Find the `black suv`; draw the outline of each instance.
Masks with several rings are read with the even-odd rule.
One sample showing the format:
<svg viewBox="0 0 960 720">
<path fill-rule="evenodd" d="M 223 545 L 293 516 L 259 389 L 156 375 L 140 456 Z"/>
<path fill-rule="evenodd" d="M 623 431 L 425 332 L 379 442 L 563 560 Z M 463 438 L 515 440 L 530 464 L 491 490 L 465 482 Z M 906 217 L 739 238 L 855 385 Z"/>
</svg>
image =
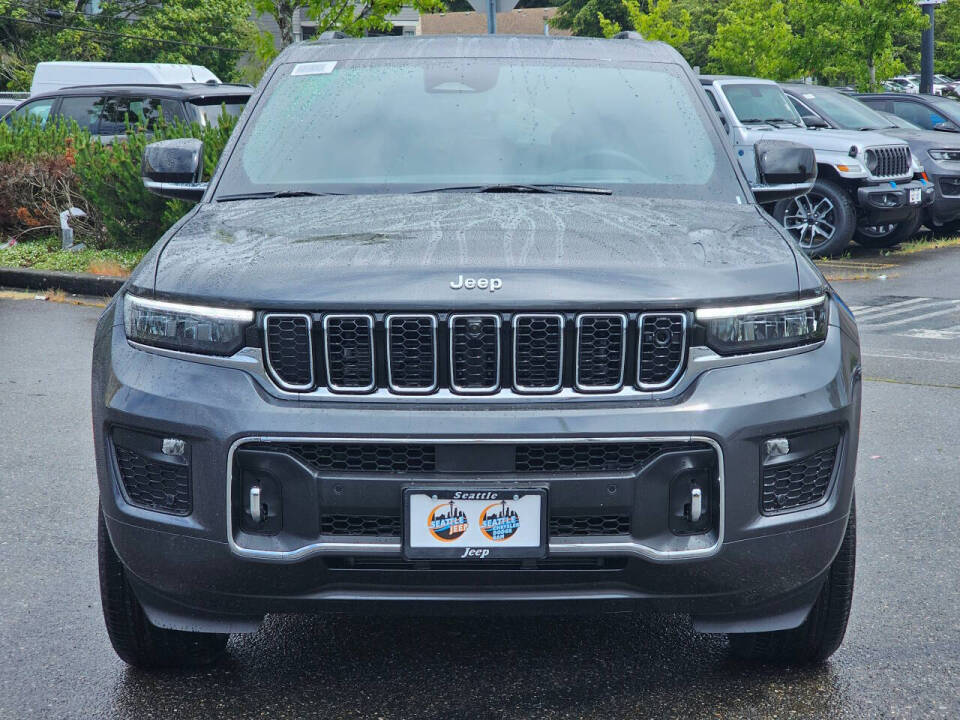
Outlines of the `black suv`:
<svg viewBox="0 0 960 720">
<path fill-rule="evenodd" d="M 150 131 L 162 114 L 165 119 L 216 127 L 222 111 L 234 116 L 239 116 L 253 91 L 250 86 L 225 84 L 196 84 L 173 85 L 106 85 L 70 87 L 36 95 L 21 103 L 5 118 L 8 122 L 15 116 L 29 116 L 44 122 L 51 118 L 67 118 L 75 120 L 81 128 L 104 139 L 123 135 L 128 125 L 141 125 Z"/>
<path fill-rule="evenodd" d="M 616 39 L 481 36 L 323 40 L 288 47 L 275 62 L 242 116 L 209 184 L 198 183 L 202 145 L 192 138 L 153 143 L 144 150 L 143 177 L 155 192 L 199 201 L 150 251 L 100 319 L 94 348 L 92 406 L 100 493 L 100 580 L 107 631 L 120 657 L 140 667 L 208 661 L 223 653 L 228 633 L 254 631 L 268 612 L 564 612 L 656 609 L 689 613 L 699 631 L 730 633 L 733 651 L 745 658 L 810 663 L 828 658 L 842 641 L 852 598 L 855 548 L 854 479 L 860 416 L 861 360 L 855 319 L 808 258 L 759 204 L 809 191 L 817 171 L 811 148 L 771 139 L 756 143 L 757 182 L 753 191 L 692 70 L 672 48 L 626 36 Z"/>
</svg>

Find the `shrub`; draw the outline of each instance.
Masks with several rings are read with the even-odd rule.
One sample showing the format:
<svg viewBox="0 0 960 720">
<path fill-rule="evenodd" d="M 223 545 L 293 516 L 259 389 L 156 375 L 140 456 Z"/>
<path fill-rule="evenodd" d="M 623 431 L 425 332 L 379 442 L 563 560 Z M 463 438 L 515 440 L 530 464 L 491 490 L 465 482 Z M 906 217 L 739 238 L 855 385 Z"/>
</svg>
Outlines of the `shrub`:
<svg viewBox="0 0 960 720">
<path fill-rule="evenodd" d="M 190 205 L 182 201 L 161 198 L 147 191 L 142 184 L 140 170 L 143 150 L 149 142 L 182 137 L 194 137 L 204 142 L 204 180 L 210 179 L 235 123 L 235 118 L 223 113 L 217 128 L 202 128 L 197 124 L 187 125 L 177 121 L 158 124 L 151 136 L 139 128 L 128 128 L 127 139 L 105 146 L 95 139 L 77 152 L 75 170 L 85 197 L 95 208 L 104 228 L 104 237 L 98 239 L 99 247 L 127 248 L 146 247 L 154 243 L 170 225 L 186 212 Z"/>
</svg>

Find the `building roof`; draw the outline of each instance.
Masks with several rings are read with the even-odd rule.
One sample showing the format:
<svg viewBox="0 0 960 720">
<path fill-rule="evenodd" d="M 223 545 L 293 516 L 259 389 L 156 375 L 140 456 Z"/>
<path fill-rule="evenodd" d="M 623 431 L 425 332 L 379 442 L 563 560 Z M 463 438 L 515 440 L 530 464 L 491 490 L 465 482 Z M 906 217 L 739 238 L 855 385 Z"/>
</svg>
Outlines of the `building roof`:
<svg viewBox="0 0 960 720">
<path fill-rule="evenodd" d="M 459 34 L 483 34 L 487 28 L 487 15 L 475 12 L 451 12 L 447 13 L 424 14 L 420 18 L 421 34 L 426 35 Z M 497 32 L 508 35 L 544 35 L 545 21 L 554 17 L 558 11 L 556 7 L 513 10 L 509 12 L 497 13 Z M 558 29 L 550 27 L 548 32 L 553 36 L 570 36 L 572 31 Z"/>
</svg>

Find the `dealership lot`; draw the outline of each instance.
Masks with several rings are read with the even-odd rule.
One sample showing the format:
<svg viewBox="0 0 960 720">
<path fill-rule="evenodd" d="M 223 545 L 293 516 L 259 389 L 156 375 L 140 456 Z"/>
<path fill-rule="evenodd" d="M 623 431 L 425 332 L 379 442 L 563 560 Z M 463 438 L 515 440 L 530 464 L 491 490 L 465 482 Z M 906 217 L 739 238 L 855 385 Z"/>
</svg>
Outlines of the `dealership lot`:
<svg viewBox="0 0 960 720">
<path fill-rule="evenodd" d="M 95 556 L 96 488 L 89 415 L 89 363 L 97 308 L 0 298 L 0 424 L 0 505 L 4 519 L 0 534 L 0 718 L 162 718 L 445 717 L 468 713 L 480 718 L 575 717 L 956 717 L 960 710 L 960 575 L 956 569 L 960 403 L 960 250 L 915 255 L 865 279 L 835 284 L 860 320 L 864 354 L 864 409 L 858 480 L 859 561 L 854 608 L 845 644 L 829 663 L 818 669 L 797 671 L 760 668 L 728 660 L 723 638 L 695 634 L 681 617 L 413 619 L 271 617 L 257 634 L 232 639 L 225 663 L 202 671 L 145 674 L 128 668 L 110 650 L 100 615 Z"/>
</svg>

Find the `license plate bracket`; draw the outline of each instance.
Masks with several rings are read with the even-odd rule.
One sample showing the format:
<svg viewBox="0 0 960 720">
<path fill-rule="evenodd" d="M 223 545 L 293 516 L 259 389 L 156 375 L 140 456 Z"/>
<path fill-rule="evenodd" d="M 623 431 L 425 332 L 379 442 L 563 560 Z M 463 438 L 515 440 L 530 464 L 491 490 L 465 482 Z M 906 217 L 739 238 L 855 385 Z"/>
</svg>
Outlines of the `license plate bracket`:
<svg viewBox="0 0 960 720">
<path fill-rule="evenodd" d="M 547 520 L 548 516 L 547 489 L 543 487 L 472 486 L 408 487 L 402 491 L 403 529 L 402 553 L 405 559 L 481 561 L 491 559 L 545 558 L 547 554 Z"/>
<path fill-rule="evenodd" d="M 919 205 L 922 200 L 922 188 L 911 188 L 909 191 L 909 205 Z"/>
</svg>

